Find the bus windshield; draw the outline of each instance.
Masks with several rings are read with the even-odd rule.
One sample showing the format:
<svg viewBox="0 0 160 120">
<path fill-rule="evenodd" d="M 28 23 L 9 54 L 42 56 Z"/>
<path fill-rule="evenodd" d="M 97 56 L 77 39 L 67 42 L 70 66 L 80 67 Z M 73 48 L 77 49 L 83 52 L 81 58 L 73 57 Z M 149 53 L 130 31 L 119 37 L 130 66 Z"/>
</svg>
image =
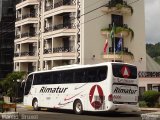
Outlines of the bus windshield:
<svg viewBox="0 0 160 120">
<path fill-rule="evenodd" d="M 113 76 L 116 77 L 122 78 L 135 79 L 137 78 L 137 70 L 136 66 L 128 65 L 129 64 L 124 64 L 112 63 Z"/>
</svg>

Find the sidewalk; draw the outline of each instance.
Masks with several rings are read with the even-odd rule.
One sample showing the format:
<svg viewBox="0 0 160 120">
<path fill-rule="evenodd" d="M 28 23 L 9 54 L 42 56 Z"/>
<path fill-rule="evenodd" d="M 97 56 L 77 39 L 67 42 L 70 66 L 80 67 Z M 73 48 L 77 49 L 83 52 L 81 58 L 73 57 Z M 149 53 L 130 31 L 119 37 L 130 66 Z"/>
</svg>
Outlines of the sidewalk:
<svg viewBox="0 0 160 120">
<path fill-rule="evenodd" d="M 138 108 L 142 111 L 147 111 L 150 113 L 141 114 L 141 116 L 142 120 L 160 120 L 160 108 Z"/>
</svg>

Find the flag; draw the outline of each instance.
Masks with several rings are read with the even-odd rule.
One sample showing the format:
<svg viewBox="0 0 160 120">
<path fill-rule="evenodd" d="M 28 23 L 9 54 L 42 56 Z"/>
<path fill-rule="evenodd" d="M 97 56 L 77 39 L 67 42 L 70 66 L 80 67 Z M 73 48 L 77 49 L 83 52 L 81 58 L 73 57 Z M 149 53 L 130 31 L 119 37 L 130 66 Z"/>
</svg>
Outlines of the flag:
<svg viewBox="0 0 160 120">
<path fill-rule="evenodd" d="M 122 45 L 122 38 L 121 36 L 118 42 L 116 52 L 117 52 L 121 51 Z"/>
<path fill-rule="evenodd" d="M 114 41 L 114 34 L 115 30 L 114 23 L 113 24 L 110 36 L 112 41 L 113 39 Z"/>
<path fill-rule="evenodd" d="M 106 54 L 108 45 L 108 40 L 106 39 L 104 47 L 104 54 Z"/>
</svg>

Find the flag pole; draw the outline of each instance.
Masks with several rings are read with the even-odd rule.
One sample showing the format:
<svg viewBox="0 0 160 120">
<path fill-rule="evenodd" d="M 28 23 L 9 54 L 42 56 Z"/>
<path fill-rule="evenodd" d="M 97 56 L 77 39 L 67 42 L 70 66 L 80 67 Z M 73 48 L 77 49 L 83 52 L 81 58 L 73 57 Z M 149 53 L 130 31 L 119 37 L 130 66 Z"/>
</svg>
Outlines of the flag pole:
<svg viewBox="0 0 160 120">
<path fill-rule="evenodd" d="M 108 50 L 107 59 L 109 63 L 109 54 L 108 56 L 109 52 Z M 107 34 L 107 40 L 108 38 L 108 32 Z M 108 48 L 109 48 L 109 47 L 108 46 Z"/>
<path fill-rule="evenodd" d="M 113 37 L 114 47 L 114 63 L 115 61 L 115 34 L 114 36 L 115 32 L 114 34 L 115 30 L 113 33 Z M 113 24 L 112 28 L 114 31 L 114 21 Z"/>
<path fill-rule="evenodd" d="M 124 56 L 123 45 L 123 41 L 122 42 L 121 48 L 122 54 L 122 60 L 124 63 Z M 123 40 L 123 34 L 121 32 L 121 39 Z"/>
</svg>

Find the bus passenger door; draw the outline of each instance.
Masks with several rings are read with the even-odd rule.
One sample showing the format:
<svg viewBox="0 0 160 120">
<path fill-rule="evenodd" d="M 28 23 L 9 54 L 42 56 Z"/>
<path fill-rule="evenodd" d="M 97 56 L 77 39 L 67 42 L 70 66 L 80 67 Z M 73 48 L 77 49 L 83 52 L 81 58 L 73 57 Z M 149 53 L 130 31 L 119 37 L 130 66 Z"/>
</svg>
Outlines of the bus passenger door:
<svg viewBox="0 0 160 120">
<path fill-rule="evenodd" d="M 29 75 L 27 79 L 25 84 L 24 97 L 23 101 L 24 105 L 31 105 L 32 107 L 32 96 L 31 92 L 32 90 L 31 89 L 33 77 L 33 75 Z"/>
</svg>

